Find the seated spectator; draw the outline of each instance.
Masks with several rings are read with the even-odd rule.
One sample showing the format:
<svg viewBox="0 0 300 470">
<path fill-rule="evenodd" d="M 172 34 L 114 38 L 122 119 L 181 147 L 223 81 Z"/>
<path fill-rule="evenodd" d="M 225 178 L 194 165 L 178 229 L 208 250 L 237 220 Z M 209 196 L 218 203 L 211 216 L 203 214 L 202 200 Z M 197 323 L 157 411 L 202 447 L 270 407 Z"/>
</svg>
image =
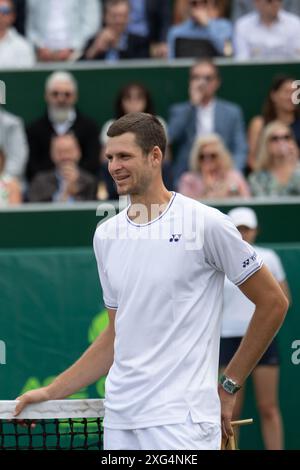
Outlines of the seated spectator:
<svg viewBox="0 0 300 470">
<path fill-rule="evenodd" d="M 0 147 L 0 207 L 3 207 L 11 205 L 20 204 L 22 201 L 21 188 L 19 183 L 17 179 L 7 175 L 4 171 L 5 165 L 5 155 L 2 149 Z"/>
<path fill-rule="evenodd" d="M 20 118 L 8 112 L 1 107 L 0 108 L 0 146 L 5 156 L 5 163 L 3 171 L 6 176 L 16 178 L 23 182 L 25 174 L 25 169 L 28 158 L 28 145 L 23 122 Z"/>
<path fill-rule="evenodd" d="M 188 18 L 189 6 L 189 0 L 175 0 L 174 11 L 174 23 L 177 24 L 183 22 Z M 214 8 L 214 17 L 218 18 L 227 17 L 229 16 L 229 8 L 230 0 L 221 0 L 214 2 L 215 4 L 211 6 Z"/>
<path fill-rule="evenodd" d="M 122 59 L 140 58 L 147 57 L 148 53 L 143 46 L 140 48 L 136 41 L 136 37 L 131 35 L 128 31 L 130 8 L 129 0 L 106 0 L 105 5 L 104 22 L 105 26 L 91 43 L 84 54 L 84 58 L 88 60 L 104 60 L 113 62 Z"/>
<path fill-rule="evenodd" d="M 183 172 L 187 170 L 189 155 L 195 139 L 202 136 L 213 133 L 220 135 L 233 157 L 234 165 L 238 170 L 243 171 L 245 167 L 247 148 L 243 114 L 241 109 L 236 104 L 217 98 L 216 94 L 221 82 L 218 70 L 215 64 L 209 61 L 202 61 L 194 65 L 190 71 L 189 93 L 190 97 L 189 101 L 173 105 L 170 110 L 170 117 L 168 127 L 169 142 L 176 145 L 176 152 L 173 164 L 175 183 Z"/>
<path fill-rule="evenodd" d="M 117 119 L 128 113 L 137 112 L 143 112 L 153 114 L 155 114 L 152 100 L 150 92 L 143 84 L 136 82 L 130 82 L 121 89 L 117 96 L 115 106 L 115 114 L 114 119 L 111 119 L 104 124 L 102 129 L 100 138 L 103 151 L 108 139 L 107 132 L 111 124 Z M 109 199 L 114 199 L 118 198 L 114 183 L 107 169 L 107 163 L 102 156 L 102 176 L 105 182 Z M 168 156 L 166 156 L 163 166 L 163 177 L 165 184 L 169 189 L 173 186 L 171 166 L 170 162 L 168 160 Z M 157 116 L 161 123 L 167 132 L 167 127 L 166 123 L 162 117 Z"/>
<path fill-rule="evenodd" d="M 249 130 L 248 134 L 249 146 L 248 167 L 253 170 L 255 166 L 259 140 L 261 134 L 265 125 L 273 121 L 278 120 L 291 127 L 298 145 L 300 148 L 300 111 L 298 106 L 293 103 L 292 94 L 296 91 L 293 87 L 294 78 L 286 75 L 280 75 L 275 77 L 272 84 L 263 108 L 262 115 L 254 117 L 249 124 Z"/>
<path fill-rule="evenodd" d="M 87 43 L 96 33 L 101 23 L 101 3 L 97 0 L 90 0 L 86 1 L 78 0 L 27 0 L 26 21 L 26 36 L 35 45 L 37 52 L 38 60 L 43 62 L 76 60 L 82 53 Z"/>
<path fill-rule="evenodd" d="M 79 168 L 78 163 L 81 157 L 80 146 L 75 136 L 71 134 L 53 137 L 51 144 L 51 158 L 54 164 L 54 169 L 46 172 L 38 173 L 33 180 L 28 191 L 28 200 L 31 202 L 49 202 L 53 201 L 60 202 L 88 201 L 95 200 L 97 187 L 96 181 L 90 174 Z"/>
<path fill-rule="evenodd" d="M 43 116 L 29 126 L 27 130 L 29 143 L 30 153 L 27 169 L 27 176 L 30 181 L 35 174 L 41 171 L 49 170 L 53 167 L 53 163 L 50 157 L 50 142 L 53 135 L 63 135 L 70 132 L 74 133 L 78 140 L 81 149 L 82 157 L 80 161 L 80 166 L 93 174 L 97 173 L 99 166 L 99 151 L 100 147 L 98 138 L 99 132 L 97 124 L 92 120 L 78 111 L 76 104 L 78 97 L 77 83 L 74 77 L 70 73 L 64 72 L 56 72 L 47 77 L 45 89 L 45 98 L 47 106 L 47 111 Z"/>
<path fill-rule="evenodd" d="M 141 56 L 142 52 L 144 57 L 149 57 L 150 55 L 155 58 L 162 58 L 167 57 L 167 33 L 170 25 L 171 17 L 171 11 L 170 0 L 164 0 L 163 2 L 159 0 L 130 0 L 130 13 L 129 22 L 127 30 L 131 37 L 132 44 L 135 42 L 134 49 L 140 51 L 138 55 Z"/>
<path fill-rule="evenodd" d="M 266 126 L 263 132 L 257 160 L 256 171 L 249 176 L 249 183 L 253 196 L 287 196 L 300 195 L 300 179 L 299 150 L 290 128 L 279 121 L 274 121 Z"/>
<path fill-rule="evenodd" d="M 168 39 L 169 55 L 170 59 L 176 57 L 176 40 L 181 38 L 186 39 L 200 39 L 209 41 L 221 57 L 226 51 L 227 43 L 231 41 L 232 35 L 232 27 L 230 21 L 226 19 L 216 17 L 216 0 L 189 0 L 189 12 L 188 19 L 184 22 L 178 25 L 172 27 L 169 31 Z"/>
<path fill-rule="evenodd" d="M 233 23 L 242 16 L 254 11 L 254 0 L 232 0 L 231 16 Z M 283 0 L 283 8 L 287 11 L 296 15 L 300 15 L 300 4 L 299 0 Z"/>
<path fill-rule="evenodd" d="M 35 54 L 32 45 L 12 27 L 15 20 L 15 15 L 14 4 L 12 0 L 0 0 L 0 69 L 9 68 L 19 68 L 32 67 L 35 62 Z"/>
<path fill-rule="evenodd" d="M 196 140 L 195 144 L 190 157 L 190 171 L 183 174 L 179 180 L 178 191 L 184 195 L 196 199 L 215 199 L 233 197 L 250 197 L 250 192 L 247 183 L 241 173 L 233 168 L 233 163 L 229 152 L 225 147 L 221 138 L 215 134 L 211 134 Z"/>
<path fill-rule="evenodd" d="M 257 58 L 261 59 L 292 58 L 300 58 L 300 37 L 299 33 L 300 27 L 300 17 L 281 9 L 282 5 L 282 0 L 254 0 L 256 11 L 248 14 L 238 20 L 235 27 L 234 40 L 235 56 L 239 59 L 253 59 Z"/>
</svg>

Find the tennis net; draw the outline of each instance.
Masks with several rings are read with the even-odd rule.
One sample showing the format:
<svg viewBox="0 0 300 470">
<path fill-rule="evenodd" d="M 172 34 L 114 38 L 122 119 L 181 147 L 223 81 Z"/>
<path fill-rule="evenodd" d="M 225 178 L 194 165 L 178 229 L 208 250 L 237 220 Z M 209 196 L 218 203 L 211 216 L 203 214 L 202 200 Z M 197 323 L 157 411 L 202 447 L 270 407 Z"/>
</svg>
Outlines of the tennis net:
<svg viewBox="0 0 300 470">
<path fill-rule="evenodd" d="M 0 401 L 0 450 L 97 450 L 102 449 L 102 440 L 103 434 L 102 419 L 104 415 L 104 409 L 103 400 L 98 399 L 78 400 L 57 400 L 28 405 L 19 416 L 17 420 L 13 418 L 13 414 L 17 401 Z M 27 426 L 20 426 L 20 419 Z"/>
</svg>

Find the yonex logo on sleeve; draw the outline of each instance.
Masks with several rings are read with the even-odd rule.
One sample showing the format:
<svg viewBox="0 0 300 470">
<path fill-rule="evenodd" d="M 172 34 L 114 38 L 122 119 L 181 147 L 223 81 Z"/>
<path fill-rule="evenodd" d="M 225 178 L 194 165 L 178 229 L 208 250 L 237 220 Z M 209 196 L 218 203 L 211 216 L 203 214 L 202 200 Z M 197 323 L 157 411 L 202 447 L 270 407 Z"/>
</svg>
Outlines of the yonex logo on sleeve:
<svg viewBox="0 0 300 470">
<path fill-rule="evenodd" d="M 245 268 L 250 265 L 251 260 L 253 263 L 256 260 L 257 256 L 257 254 L 255 253 L 243 262 L 243 268 Z"/>
<path fill-rule="evenodd" d="M 182 235 L 183 234 L 172 234 L 171 239 L 170 237 L 169 242 L 178 242 L 180 239 Z"/>
</svg>

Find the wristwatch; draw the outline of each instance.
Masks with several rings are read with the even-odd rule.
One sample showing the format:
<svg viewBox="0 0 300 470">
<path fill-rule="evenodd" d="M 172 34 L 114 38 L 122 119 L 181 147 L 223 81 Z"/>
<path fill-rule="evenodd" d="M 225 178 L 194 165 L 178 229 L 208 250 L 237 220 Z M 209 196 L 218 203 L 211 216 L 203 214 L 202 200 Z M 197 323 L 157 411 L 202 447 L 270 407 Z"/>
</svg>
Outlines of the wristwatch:
<svg viewBox="0 0 300 470">
<path fill-rule="evenodd" d="M 234 394 L 239 390 L 241 389 L 241 386 L 234 381 L 234 380 L 223 374 L 220 378 L 220 384 L 224 390 L 230 394 Z"/>
</svg>

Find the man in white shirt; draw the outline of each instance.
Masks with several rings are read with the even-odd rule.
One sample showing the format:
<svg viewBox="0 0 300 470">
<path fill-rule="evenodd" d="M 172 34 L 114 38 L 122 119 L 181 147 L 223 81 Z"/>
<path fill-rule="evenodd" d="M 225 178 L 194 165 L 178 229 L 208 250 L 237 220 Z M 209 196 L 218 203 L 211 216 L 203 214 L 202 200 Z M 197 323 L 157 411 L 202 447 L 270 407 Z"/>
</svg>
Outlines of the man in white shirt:
<svg viewBox="0 0 300 470">
<path fill-rule="evenodd" d="M 35 54 L 32 45 L 21 36 L 12 26 L 15 20 L 15 14 L 13 0 L 0 0 L 0 69 L 9 68 L 13 68 L 32 67 L 35 62 Z"/>
<path fill-rule="evenodd" d="M 16 411 L 16 415 L 29 403 L 65 397 L 108 373 L 106 384 L 104 448 L 111 450 L 182 449 L 219 449 L 221 442 L 221 419 L 224 434 L 233 434 L 230 422 L 235 401 L 235 394 L 259 359 L 283 321 L 287 307 L 287 301 L 280 288 L 253 249 L 243 241 L 231 220 L 218 211 L 193 200 L 167 190 L 162 181 L 162 162 L 167 142 L 163 127 L 155 117 L 145 113 L 132 113 L 124 116 L 112 124 L 108 131 L 109 138 L 106 149 L 109 171 L 116 184 L 119 195 L 130 195 L 130 206 L 97 228 L 94 239 L 94 247 L 104 299 L 110 319 L 109 326 L 81 358 L 47 387 L 20 396 Z M 257 305 L 251 326 L 239 350 L 227 368 L 218 388 L 218 359 L 224 273 Z"/>
<path fill-rule="evenodd" d="M 289 13 L 282 9 L 282 0 L 254 0 L 256 11 L 248 14 L 240 18 L 236 23 L 234 38 L 235 56 L 238 59 L 280 59 L 293 58 L 295 59 L 300 57 L 300 37 L 299 33 L 300 27 L 300 18 L 296 15 Z"/>
<path fill-rule="evenodd" d="M 276 340 L 274 338 L 252 373 L 257 405 L 260 415 L 263 439 L 267 450 L 283 450 L 283 433 L 281 415 L 278 400 L 279 362 L 279 355 Z M 231 282 L 225 277 L 224 292 L 224 299 L 220 354 L 220 367 L 225 368 L 233 356 L 246 332 L 255 309 L 254 304 Z M 241 207 L 230 210 L 228 215 L 241 233 L 244 240 L 251 244 L 255 242 L 258 232 L 258 221 L 255 213 L 251 208 Z M 279 257 L 273 250 L 255 246 L 254 247 L 256 252 L 264 261 L 286 295 L 290 297 L 285 274 Z M 234 419 L 239 419 L 244 399 L 245 386 L 237 395 L 236 405 L 234 411 Z"/>
</svg>

